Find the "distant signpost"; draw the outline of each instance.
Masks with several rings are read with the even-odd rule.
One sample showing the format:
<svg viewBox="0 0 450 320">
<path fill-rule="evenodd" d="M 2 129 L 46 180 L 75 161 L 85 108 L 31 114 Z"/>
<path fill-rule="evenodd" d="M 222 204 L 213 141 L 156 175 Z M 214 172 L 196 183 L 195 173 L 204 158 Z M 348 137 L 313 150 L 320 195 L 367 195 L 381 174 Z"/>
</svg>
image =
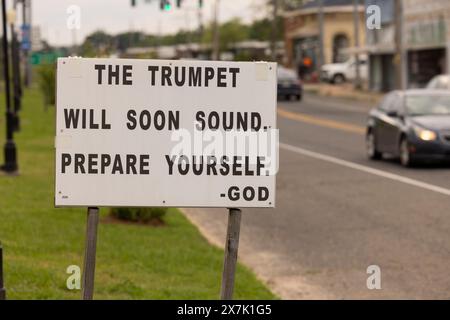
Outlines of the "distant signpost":
<svg viewBox="0 0 450 320">
<path fill-rule="evenodd" d="M 62 56 L 62 53 L 57 51 L 53 51 L 55 52 L 40 53 L 42 52 L 33 52 L 29 58 L 29 62 L 33 65 L 54 64 L 57 60 L 58 58 Z"/>
<path fill-rule="evenodd" d="M 90 212 L 98 214 L 95 208 L 100 206 L 219 207 L 231 208 L 246 207 L 275 207 L 275 176 L 277 169 L 278 149 L 276 129 L 276 64 L 263 62 L 232 62 L 59 58 L 57 65 L 56 167 L 55 206 L 85 206 L 91 208 Z M 223 285 L 222 298 L 231 298 L 237 251 L 237 243 L 235 248 L 229 248 L 225 261 L 223 281 L 229 281 L 228 287 Z M 239 241 L 240 209 L 230 210 L 229 235 L 235 235 L 231 241 Z M 95 222 L 91 232 L 97 232 Z"/>
</svg>

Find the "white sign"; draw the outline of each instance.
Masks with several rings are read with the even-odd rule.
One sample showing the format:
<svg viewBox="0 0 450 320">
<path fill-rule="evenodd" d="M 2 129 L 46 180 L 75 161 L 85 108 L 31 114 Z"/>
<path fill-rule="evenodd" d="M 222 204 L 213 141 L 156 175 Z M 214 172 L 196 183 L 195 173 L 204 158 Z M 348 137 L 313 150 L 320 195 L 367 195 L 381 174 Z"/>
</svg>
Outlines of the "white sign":
<svg viewBox="0 0 450 320">
<path fill-rule="evenodd" d="M 60 58 L 57 65 L 56 167 L 55 206 L 117 206 L 230 207 L 275 207 L 275 177 L 278 167 L 278 136 L 276 128 L 276 64 L 263 62 L 231 62 Z"/>
</svg>

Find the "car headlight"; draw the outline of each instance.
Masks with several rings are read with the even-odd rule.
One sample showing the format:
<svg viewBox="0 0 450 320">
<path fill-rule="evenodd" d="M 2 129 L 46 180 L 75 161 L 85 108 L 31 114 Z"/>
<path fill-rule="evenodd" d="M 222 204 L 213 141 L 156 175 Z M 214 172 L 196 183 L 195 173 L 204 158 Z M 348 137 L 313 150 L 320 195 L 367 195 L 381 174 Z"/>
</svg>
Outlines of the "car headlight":
<svg viewBox="0 0 450 320">
<path fill-rule="evenodd" d="M 437 136 L 435 132 L 433 131 L 418 127 L 414 127 L 414 129 L 416 136 L 425 141 L 431 141 L 436 140 Z"/>
</svg>

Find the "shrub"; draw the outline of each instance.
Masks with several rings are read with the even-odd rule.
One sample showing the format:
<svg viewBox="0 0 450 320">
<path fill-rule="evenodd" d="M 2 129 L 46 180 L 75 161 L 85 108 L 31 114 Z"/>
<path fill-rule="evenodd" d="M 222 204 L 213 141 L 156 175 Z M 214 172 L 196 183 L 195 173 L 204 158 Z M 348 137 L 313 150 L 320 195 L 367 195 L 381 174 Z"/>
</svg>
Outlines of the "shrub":
<svg viewBox="0 0 450 320">
<path fill-rule="evenodd" d="M 162 208 L 157 207 L 153 208 L 111 208 L 111 215 L 116 218 L 121 220 L 134 222 L 147 223 L 158 223 L 163 222 L 163 218 L 167 211 L 167 208 Z"/>
<path fill-rule="evenodd" d="M 250 53 L 246 52 L 240 52 L 236 54 L 234 58 L 234 61 L 253 61 L 258 59 L 254 59 L 254 58 Z"/>
<path fill-rule="evenodd" d="M 38 77 L 39 87 L 44 97 L 44 101 L 46 106 L 55 105 L 55 94 L 56 72 L 56 67 L 52 64 L 44 64 L 39 67 L 37 71 L 38 73 Z"/>
</svg>

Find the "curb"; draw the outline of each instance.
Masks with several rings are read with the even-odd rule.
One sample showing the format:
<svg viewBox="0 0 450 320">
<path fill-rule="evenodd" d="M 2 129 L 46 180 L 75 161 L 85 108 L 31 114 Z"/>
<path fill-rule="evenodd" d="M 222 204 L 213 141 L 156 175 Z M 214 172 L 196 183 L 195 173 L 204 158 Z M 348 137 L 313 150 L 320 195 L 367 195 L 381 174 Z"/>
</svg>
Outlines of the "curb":
<svg viewBox="0 0 450 320">
<path fill-rule="evenodd" d="M 360 92 L 348 91 L 347 88 L 343 88 L 335 86 L 334 88 L 322 87 L 319 85 L 316 87 L 309 87 L 305 86 L 304 89 L 305 92 L 319 96 L 327 97 L 331 97 L 361 101 L 372 103 L 378 103 L 383 95 L 378 93 L 368 93 L 365 91 Z M 331 91 L 336 90 L 342 91 L 337 94 Z"/>
</svg>

